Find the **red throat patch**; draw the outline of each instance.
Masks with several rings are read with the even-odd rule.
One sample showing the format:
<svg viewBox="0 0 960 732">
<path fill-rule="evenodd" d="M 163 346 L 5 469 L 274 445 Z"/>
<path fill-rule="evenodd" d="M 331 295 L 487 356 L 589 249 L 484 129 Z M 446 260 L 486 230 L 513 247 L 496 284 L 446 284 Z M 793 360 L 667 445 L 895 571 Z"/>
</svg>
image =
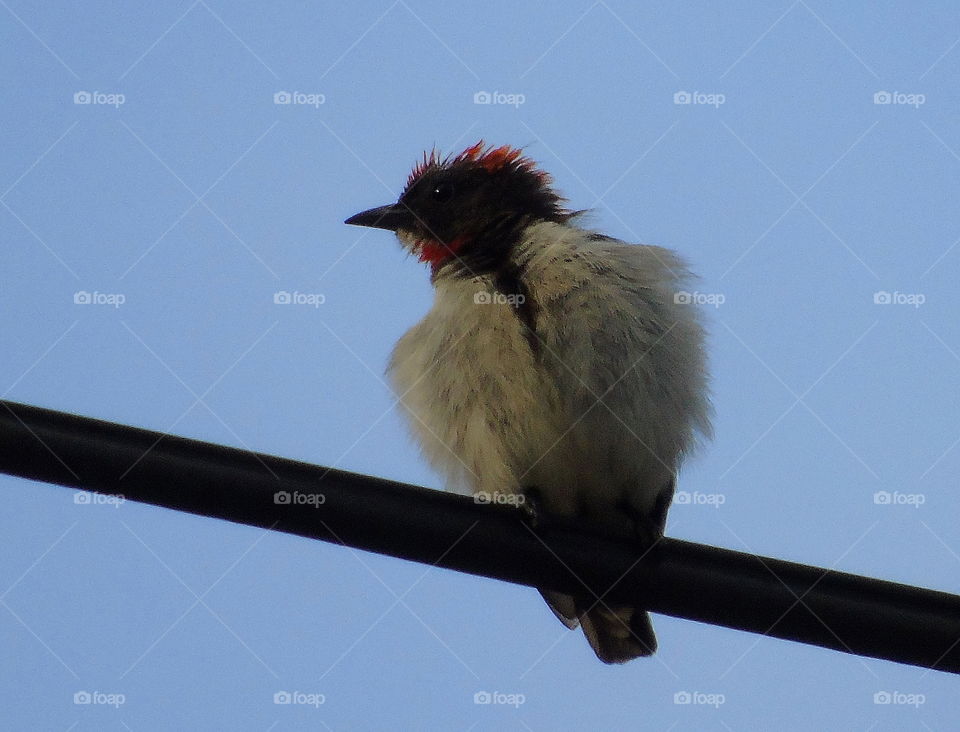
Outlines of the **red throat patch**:
<svg viewBox="0 0 960 732">
<path fill-rule="evenodd" d="M 415 250 L 420 261 L 431 265 L 433 271 L 435 272 L 443 262 L 457 254 L 457 253 L 467 241 L 467 236 L 460 236 L 450 242 L 445 244 L 432 240 L 422 240 L 418 241 Z"/>
</svg>

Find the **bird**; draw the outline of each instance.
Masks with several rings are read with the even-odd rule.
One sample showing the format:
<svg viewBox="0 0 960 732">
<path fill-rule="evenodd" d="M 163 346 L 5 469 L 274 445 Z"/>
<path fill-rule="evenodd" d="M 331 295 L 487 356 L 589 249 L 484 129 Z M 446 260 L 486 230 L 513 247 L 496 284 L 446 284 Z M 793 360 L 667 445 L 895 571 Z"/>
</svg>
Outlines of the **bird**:
<svg viewBox="0 0 960 732">
<path fill-rule="evenodd" d="M 422 153 L 397 201 L 352 215 L 344 223 L 393 231 L 403 248 L 429 266 L 435 299 L 426 315 L 396 342 L 386 373 L 422 453 L 450 490 L 527 506 L 533 521 L 568 521 L 598 534 L 633 541 L 646 550 L 662 537 L 680 463 L 712 434 L 704 324 L 686 289 L 693 276 L 684 260 L 672 250 L 653 245 L 629 244 L 585 225 L 586 212 L 567 209 L 550 176 L 519 147 L 487 145 L 483 139 L 457 154 Z M 571 630 L 579 625 L 599 660 L 613 664 L 653 654 L 658 644 L 646 610 L 606 602 L 602 597 L 568 595 L 545 587 L 541 593 L 556 616 Z"/>
</svg>

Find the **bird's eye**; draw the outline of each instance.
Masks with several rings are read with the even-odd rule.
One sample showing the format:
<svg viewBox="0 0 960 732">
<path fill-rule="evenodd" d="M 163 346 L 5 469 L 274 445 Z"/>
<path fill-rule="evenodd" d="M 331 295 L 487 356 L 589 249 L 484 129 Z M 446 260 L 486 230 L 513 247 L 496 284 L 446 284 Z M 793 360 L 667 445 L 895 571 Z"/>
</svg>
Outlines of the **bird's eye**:
<svg viewBox="0 0 960 732">
<path fill-rule="evenodd" d="M 431 191 L 431 196 L 434 201 L 442 203 L 448 201 L 453 195 L 454 191 L 453 187 L 450 183 L 442 182 L 434 186 Z"/>
</svg>

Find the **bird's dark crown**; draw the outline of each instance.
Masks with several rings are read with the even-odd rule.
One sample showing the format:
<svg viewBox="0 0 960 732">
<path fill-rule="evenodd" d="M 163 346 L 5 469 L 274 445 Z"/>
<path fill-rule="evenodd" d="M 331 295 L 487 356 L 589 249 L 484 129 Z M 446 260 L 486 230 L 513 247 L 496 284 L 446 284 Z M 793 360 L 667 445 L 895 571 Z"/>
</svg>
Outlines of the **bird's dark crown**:
<svg viewBox="0 0 960 732">
<path fill-rule="evenodd" d="M 467 258 L 478 263 L 503 256 L 513 245 L 524 227 L 536 221 L 565 222 L 573 215 L 562 206 L 563 200 L 551 187 L 551 177 L 517 149 L 509 146 L 487 147 L 482 140 L 457 155 L 441 158 L 436 151 L 426 154 L 410 175 L 398 203 L 412 215 L 403 232 L 418 241 L 420 258 L 437 266 L 452 258 Z"/>
</svg>

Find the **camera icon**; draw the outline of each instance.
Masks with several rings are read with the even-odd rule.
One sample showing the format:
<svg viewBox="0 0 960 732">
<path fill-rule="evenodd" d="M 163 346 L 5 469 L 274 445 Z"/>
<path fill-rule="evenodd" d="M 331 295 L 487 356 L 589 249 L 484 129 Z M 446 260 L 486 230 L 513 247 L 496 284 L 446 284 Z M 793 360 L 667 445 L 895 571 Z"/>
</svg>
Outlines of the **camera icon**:
<svg viewBox="0 0 960 732">
<path fill-rule="evenodd" d="M 477 291 L 474 296 L 474 304 L 480 305 L 491 304 L 492 300 L 491 293 L 483 291 Z"/>
<path fill-rule="evenodd" d="M 273 96 L 274 104 L 279 105 L 287 105 L 291 104 L 292 100 L 292 93 L 285 91 L 277 91 Z"/>
<path fill-rule="evenodd" d="M 673 698 L 674 704 L 681 705 L 687 705 L 692 703 L 692 694 L 688 691 L 679 691 L 674 694 Z"/>
<path fill-rule="evenodd" d="M 492 696 L 490 692 L 484 691 L 479 691 L 474 694 L 474 704 L 492 704 Z"/>
<path fill-rule="evenodd" d="M 888 305 L 892 303 L 892 296 L 890 292 L 886 291 L 876 291 L 873 296 L 873 300 L 874 304 L 881 305 Z"/>
<path fill-rule="evenodd" d="M 291 494 L 286 491 L 279 491 L 274 494 L 274 503 L 277 505 L 289 505 L 291 502 Z"/>
<path fill-rule="evenodd" d="M 892 496 L 889 492 L 885 491 L 879 491 L 874 493 L 873 500 L 876 505 L 890 505 L 892 501 Z"/>
<path fill-rule="evenodd" d="M 488 105 L 492 103 L 492 96 L 489 92 L 485 91 L 477 91 L 473 96 L 473 100 L 474 104 L 479 104 Z"/>
<path fill-rule="evenodd" d="M 490 493 L 485 491 L 480 491 L 474 494 L 474 500 L 475 504 L 483 505 L 488 504 L 492 502 L 492 497 Z"/>
<path fill-rule="evenodd" d="M 679 105 L 687 105 L 691 104 L 692 100 L 692 94 L 686 91 L 679 91 L 673 94 L 673 100 L 674 104 Z"/>
<path fill-rule="evenodd" d="M 292 694 L 287 691 L 279 691 L 273 694 L 273 700 L 274 704 L 280 704 L 287 705 L 292 703 Z"/>
<path fill-rule="evenodd" d="M 76 91 L 73 96 L 73 100 L 74 104 L 90 104 L 92 101 L 92 96 L 90 92 L 86 91 Z"/>
<path fill-rule="evenodd" d="M 74 304 L 84 305 L 91 304 L 92 300 L 92 294 L 86 291 L 76 291 L 73 296 L 73 300 Z"/>
<path fill-rule="evenodd" d="M 688 305 L 693 303 L 693 296 L 690 292 L 684 291 L 679 291 L 674 293 L 674 303 L 682 305 Z"/>
<path fill-rule="evenodd" d="M 680 505 L 687 505 L 691 503 L 691 493 L 682 490 L 675 493 L 673 503 Z"/>
<path fill-rule="evenodd" d="M 91 494 L 88 492 L 78 492 L 74 494 L 73 500 L 75 504 L 80 505 L 87 505 L 91 503 Z"/>
<path fill-rule="evenodd" d="M 884 91 L 877 91 L 873 96 L 873 103 L 879 105 L 886 105 L 892 103 L 892 96 L 890 92 Z"/>
<path fill-rule="evenodd" d="M 274 293 L 273 298 L 274 303 L 277 304 L 284 305 L 291 304 L 292 298 L 291 293 L 284 291 L 279 291 Z"/>
<path fill-rule="evenodd" d="M 73 694 L 73 700 L 74 704 L 81 704 L 86 705 L 92 703 L 92 697 L 90 693 L 86 691 L 79 691 Z"/>
<path fill-rule="evenodd" d="M 892 698 L 890 692 L 886 691 L 877 691 L 873 696 L 874 704 L 891 704 Z"/>
</svg>

